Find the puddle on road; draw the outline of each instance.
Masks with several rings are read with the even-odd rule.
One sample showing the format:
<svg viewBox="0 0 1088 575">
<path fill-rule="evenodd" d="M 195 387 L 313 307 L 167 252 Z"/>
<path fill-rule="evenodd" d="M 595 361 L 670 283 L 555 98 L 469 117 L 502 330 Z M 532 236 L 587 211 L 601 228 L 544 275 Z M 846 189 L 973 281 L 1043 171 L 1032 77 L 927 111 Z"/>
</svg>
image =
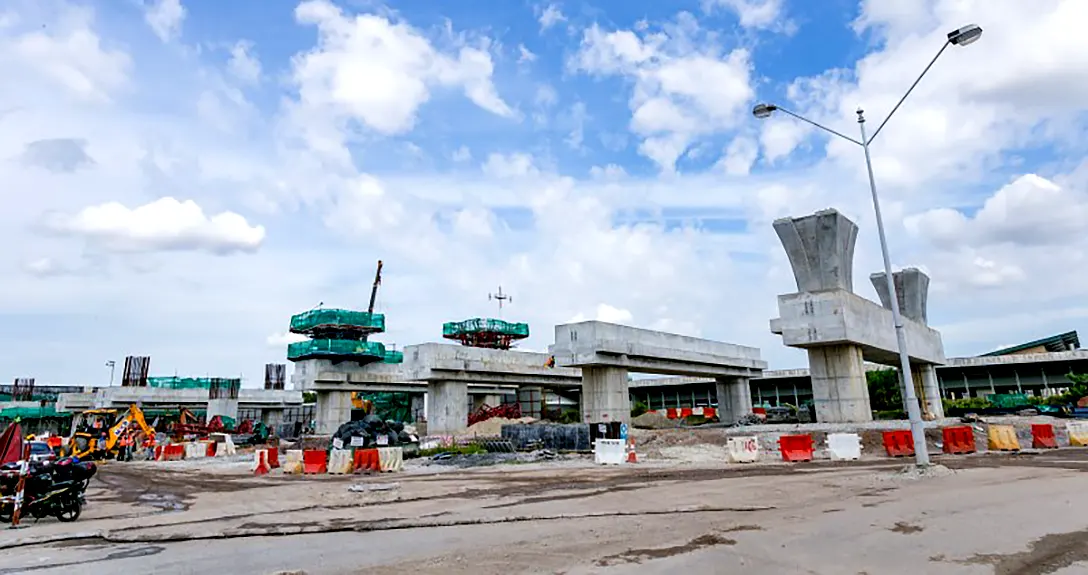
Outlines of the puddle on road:
<svg viewBox="0 0 1088 575">
<path fill-rule="evenodd" d="M 1027 551 L 1009 554 L 978 554 L 966 559 L 952 561 L 963 565 L 993 565 L 995 575 L 1049 575 L 1079 562 L 1088 561 L 1088 530 L 1046 535 L 1032 542 Z"/>
<path fill-rule="evenodd" d="M 164 512 L 188 510 L 189 505 L 178 496 L 174 494 L 166 493 L 145 493 L 136 498 L 136 503 L 159 509 Z"/>
</svg>

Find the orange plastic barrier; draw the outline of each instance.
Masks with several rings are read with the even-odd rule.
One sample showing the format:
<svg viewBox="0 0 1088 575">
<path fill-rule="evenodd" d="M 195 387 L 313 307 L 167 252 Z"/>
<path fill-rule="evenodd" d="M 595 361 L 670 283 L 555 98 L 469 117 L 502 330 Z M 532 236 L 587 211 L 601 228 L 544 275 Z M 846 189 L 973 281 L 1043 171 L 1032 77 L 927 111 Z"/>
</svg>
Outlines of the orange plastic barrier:
<svg viewBox="0 0 1088 575">
<path fill-rule="evenodd" d="M 370 471 L 381 472 L 379 452 L 375 447 L 369 449 L 356 449 L 354 453 L 354 461 L 355 473 L 362 471 Z"/>
<path fill-rule="evenodd" d="M 943 452 L 947 454 L 957 454 L 974 453 L 976 449 L 973 429 L 969 426 L 954 426 L 942 428 L 943 440 Z"/>
<path fill-rule="evenodd" d="M 1032 440 L 1032 446 L 1037 449 L 1042 448 L 1056 448 L 1058 447 L 1052 424 L 1031 424 Z"/>
<path fill-rule="evenodd" d="M 270 473 L 270 468 L 268 458 L 268 450 L 261 449 L 255 452 L 255 459 L 254 476 L 258 476 Z"/>
<path fill-rule="evenodd" d="M 895 430 L 893 431 L 883 431 L 883 442 L 887 455 L 891 457 L 896 457 L 913 456 L 915 452 L 911 430 Z"/>
<path fill-rule="evenodd" d="M 303 454 L 303 474 L 323 474 L 327 472 L 327 459 L 328 455 L 325 450 L 305 450 Z"/>
<path fill-rule="evenodd" d="M 214 457 L 216 453 L 216 449 L 217 443 L 213 441 L 208 443 L 206 450 L 206 457 Z"/>
<path fill-rule="evenodd" d="M 712 418 L 716 416 L 716 408 L 704 407 L 703 410 L 703 414 L 707 419 Z"/>
<path fill-rule="evenodd" d="M 780 436 L 778 440 L 783 460 L 789 462 L 812 461 L 814 452 L 814 445 L 813 438 L 809 435 L 786 435 Z"/>
<path fill-rule="evenodd" d="M 154 460 L 159 461 L 164 459 L 164 445 L 157 445 L 154 449 Z"/>
<path fill-rule="evenodd" d="M 680 418 L 686 418 L 693 415 L 693 411 L 692 408 L 681 408 L 680 411 Z"/>
<path fill-rule="evenodd" d="M 278 455 L 278 447 L 269 447 L 267 449 L 268 455 L 267 455 L 269 467 L 272 469 L 278 468 L 280 467 Z"/>
</svg>

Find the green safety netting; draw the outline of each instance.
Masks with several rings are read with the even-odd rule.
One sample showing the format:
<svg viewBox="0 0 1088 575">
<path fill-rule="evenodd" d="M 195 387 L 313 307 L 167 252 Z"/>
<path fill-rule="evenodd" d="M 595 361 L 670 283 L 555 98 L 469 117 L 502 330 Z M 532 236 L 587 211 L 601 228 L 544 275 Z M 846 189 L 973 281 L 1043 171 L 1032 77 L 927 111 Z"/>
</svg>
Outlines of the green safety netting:
<svg viewBox="0 0 1088 575">
<path fill-rule="evenodd" d="M 17 418 L 26 419 L 53 418 L 69 418 L 73 415 L 71 413 L 57 412 L 54 406 L 50 405 L 45 407 L 9 407 L 0 409 L 0 419 L 13 419 Z"/>
<path fill-rule="evenodd" d="M 386 357 L 387 353 L 383 344 L 379 342 L 373 342 L 353 340 L 321 339 L 315 339 L 288 344 L 288 360 L 295 360 L 304 359 L 308 357 L 333 356 L 350 356 L 376 358 L 382 360 Z"/>
<path fill-rule="evenodd" d="M 472 334 L 484 332 L 488 332 L 519 337 L 529 337 L 529 326 L 525 323 L 517 323 L 494 319 L 474 318 L 459 322 L 448 322 L 443 324 L 443 337 L 456 337 L 466 334 Z"/>
<path fill-rule="evenodd" d="M 396 364 L 403 363 L 404 359 L 403 352 L 391 350 L 387 350 L 383 358 L 383 363 Z"/>
<path fill-rule="evenodd" d="M 412 412 L 411 405 L 412 394 L 407 392 L 360 392 L 358 397 L 371 401 L 373 406 L 371 413 L 378 416 L 383 420 L 391 420 L 403 423 L 413 423 L 415 419 Z"/>
<path fill-rule="evenodd" d="M 1012 393 L 1008 394 L 991 394 L 988 398 L 993 405 L 998 408 L 1012 408 L 1024 406 L 1029 404 L 1028 395 L 1021 393 Z"/>
<path fill-rule="evenodd" d="M 371 314 L 366 312 L 337 309 L 315 309 L 291 317 L 290 326 L 290 331 L 296 333 L 307 333 L 319 328 L 334 329 L 353 329 L 374 332 L 383 332 L 385 328 L 385 318 L 383 314 Z"/>
<path fill-rule="evenodd" d="M 209 389 L 213 378 L 195 378 L 172 376 L 167 376 L 163 377 L 147 377 L 149 387 L 176 389 Z"/>
</svg>

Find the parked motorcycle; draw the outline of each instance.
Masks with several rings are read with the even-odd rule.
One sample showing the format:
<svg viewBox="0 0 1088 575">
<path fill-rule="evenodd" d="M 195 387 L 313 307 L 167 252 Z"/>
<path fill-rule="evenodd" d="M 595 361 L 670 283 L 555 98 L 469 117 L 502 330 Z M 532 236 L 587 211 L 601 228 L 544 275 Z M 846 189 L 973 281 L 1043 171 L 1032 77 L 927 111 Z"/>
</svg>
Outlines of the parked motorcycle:
<svg viewBox="0 0 1088 575">
<path fill-rule="evenodd" d="M 84 493 L 97 469 L 95 463 L 89 461 L 83 462 L 73 457 L 67 457 L 52 461 L 31 461 L 29 472 L 25 480 L 23 501 L 20 516 L 39 518 L 54 516 L 61 522 L 71 522 L 78 519 L 85 503 Z M 21 462 L 0 465 L 0 522 L 11 522 L 19 479 Z"/>
</svg>

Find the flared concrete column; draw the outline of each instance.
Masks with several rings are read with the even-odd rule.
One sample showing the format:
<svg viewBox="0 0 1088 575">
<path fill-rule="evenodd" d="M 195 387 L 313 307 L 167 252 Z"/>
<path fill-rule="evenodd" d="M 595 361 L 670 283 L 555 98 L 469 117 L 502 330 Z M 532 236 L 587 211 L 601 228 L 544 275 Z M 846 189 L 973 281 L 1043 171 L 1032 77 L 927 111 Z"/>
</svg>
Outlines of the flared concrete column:
<svg viewBox="0 0 1088 575">
<path fill-rule="evenodd" d="M 583 420 L 588 423 L 610 422 L 617 421 L 630 423 L 630 406 L 628 374 L 626 368 L 610 367 L 583 367 L 582 372 L 582 395 L 581 399 Z"/>
<path fill-rule="evenodd" d="M 893 281 L 900 310 L 903 317 L 911 319 L 924 325 L 928 325 L 927 318 L 928 291 L 930 280 L 927 275 L 915 268 L 908 268 L 893 273 Z M 870 275 L 870 280 L 877 292 L 882 305 L 886 309 L 892 309 L 885 272 L 878 272 Z"/>
<path fill-rule="evenodd" d="M 736 377 L 724 377 L 716 379 L 716 391 L 718 403 L 718 417 L 722 423 L 735 423 L 745 416 L 752 413 L 752 405 L 751 392 L 748 378 Z"/>
<path fill-rule="evenodd" d="M 350 421 L 352 405 L 351 400 L 351 392 L 339 391 L 318 391 L 315 412 L 315 435 L 333 435 L 343 423 Z"/>
<path fill-rule="evenodd" d="M 239 408 L 239 399 L 227 399 L 209 399 L 207 408 L 206 421 L 210 421 L 213 417 L 218 416 L 237 420 Z"/>
<path fill-rule="evenodd" d="M 427 432 L 431 435 L 450 435 L 464 431 L 467 427 L 469 397 L 467 383 L 454 381 L 429 381 L 427 386 L 428 400 L 428 413 Z"/>
<path fill-rule="evenodd" d="M 861 348 L 850 345 L 831 345 L 808 350 L 813 394 L 817 421 L 835 423 L 872 421 L 872 414 Z"/>
<path fill-rule="evenodd" d="M 852 292 L 852 261 L 858 229 L 857 225 L 833 208 L 798 218 L 782 218 L 774 222 L 773 226 L 788 256 L 795 278 L 799 292 L 812 292 L 835 289 L 840 289 Z"/>
</svg>

